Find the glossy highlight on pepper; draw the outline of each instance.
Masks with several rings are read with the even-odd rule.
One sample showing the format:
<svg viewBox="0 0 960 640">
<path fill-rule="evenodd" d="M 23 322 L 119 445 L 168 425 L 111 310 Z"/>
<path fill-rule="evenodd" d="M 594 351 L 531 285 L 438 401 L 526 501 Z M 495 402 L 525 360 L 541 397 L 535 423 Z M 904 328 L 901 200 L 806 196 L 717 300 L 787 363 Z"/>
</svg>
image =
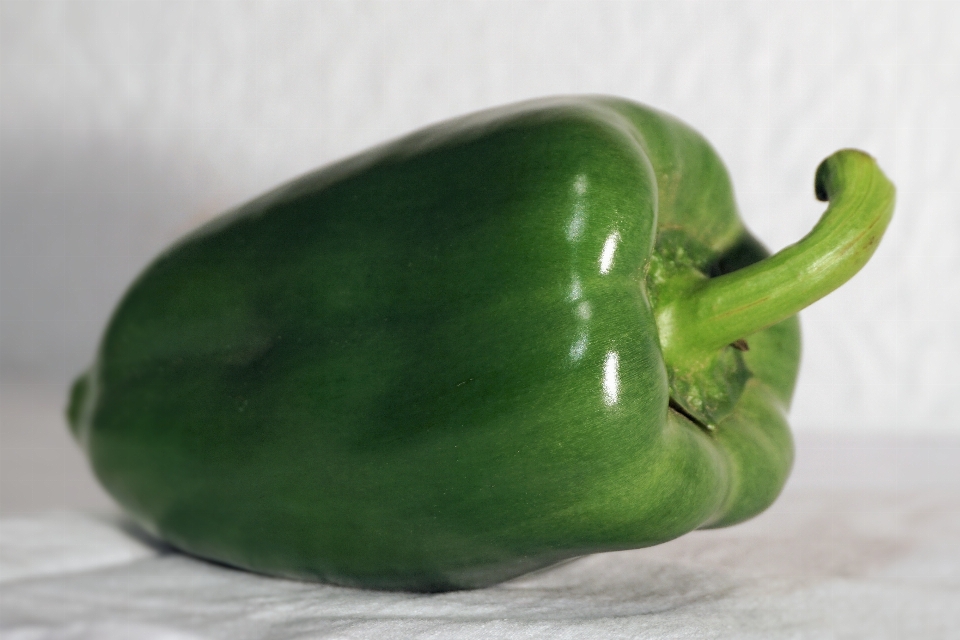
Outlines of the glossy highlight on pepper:
<svg viewBox="0 0 960 640">
<path fill-rule="evenodd" d="M 697 528 L 727 526 L 757 515 L 777 497 L 794 455 L 786 418 L 801 353 L 796 313 L 852 277 L 871 256 L 893 213 L 894 189 L 868 154 L 848 149 L 828 157 L 816 172 L 816 195 L 830 204 L 815 229 L 772 257 L 740 222 L 726 170 L 708 143 L 684 123 L 648 107 L 612 97 L 571 97 L 526 102 L 445 122 L 297 179 L 199 228 L 163 253 L 134 281 L 109 322 L 93 366 L 74 384 L 68 408 L 69 423 L 103 485 L 142 527 L 188 553 L 258 572 L 367 588 L 431 591 L 483 587 L 582 554 L 654 545 Z"/>
</svg>

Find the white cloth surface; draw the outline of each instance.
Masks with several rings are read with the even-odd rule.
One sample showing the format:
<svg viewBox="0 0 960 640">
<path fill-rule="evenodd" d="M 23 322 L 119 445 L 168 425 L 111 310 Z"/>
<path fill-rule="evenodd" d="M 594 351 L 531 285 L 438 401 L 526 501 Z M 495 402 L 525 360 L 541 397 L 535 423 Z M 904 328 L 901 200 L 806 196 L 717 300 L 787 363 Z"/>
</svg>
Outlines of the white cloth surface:
<svg viewBox="0 0 960 640">
<path fill-rule="evenodd" d="M 777 503 L 760 517 L 734 528 L 693 533 L 658 547 L 590 556 L 489 589 L 433 595 L 373 592 L 264 577 L 193 559 L 148 541 L 118 517 L 64 512 L 3 519 L 0 525 L 0 631 L 7 640 L 246 638 L 605 638 L 957 638 L 960 623 L 960 445 L 956 439 L 917 446 L 899 443 L 864 445 L 801 441 L 795 476 Z"/>
</svg>

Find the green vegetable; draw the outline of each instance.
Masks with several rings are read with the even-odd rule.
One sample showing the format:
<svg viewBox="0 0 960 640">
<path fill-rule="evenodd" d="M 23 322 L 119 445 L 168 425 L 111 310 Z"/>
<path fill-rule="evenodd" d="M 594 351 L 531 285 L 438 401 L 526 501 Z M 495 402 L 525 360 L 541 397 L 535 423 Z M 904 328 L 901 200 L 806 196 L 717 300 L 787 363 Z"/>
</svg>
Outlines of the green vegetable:
<svg viewBox="0 0 960 640">
<path fill-rule="evenodd" d="M 707 142 L 679 120 L 618 98 L 569 98 L 526 103 L 446 122 L 293 181 L 206 225 L 163 253 L 133 284 L 108 325 L 94 366 L 75 383 L 68 411 L 73 431 L 106 489 L 146 529 L 188 553 L 260 572 L 371 588 L 433 591 L 486 586 L 573 556 L 659 544 L 694 529 L 732 525 L 763 511 L 781 491 L 794 456 L 785 414 L 793 391 L 800 349 L 797 312 L 849 279 L 871 256 L 893 213 L 894 189 L 868 154 L 846 149 L 826 158 L 816 173 L 816 194 L 830 206 L 809 236 L 771 257 L 739 221 L 726 170 Z"/>
</svg>

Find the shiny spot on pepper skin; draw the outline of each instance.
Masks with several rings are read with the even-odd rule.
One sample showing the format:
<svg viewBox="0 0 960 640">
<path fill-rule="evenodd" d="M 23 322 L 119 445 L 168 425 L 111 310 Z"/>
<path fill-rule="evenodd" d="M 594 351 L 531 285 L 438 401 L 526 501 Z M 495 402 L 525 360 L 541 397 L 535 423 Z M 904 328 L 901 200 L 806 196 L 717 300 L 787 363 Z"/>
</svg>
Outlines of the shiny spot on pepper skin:
<svg viewBox="0 0 960 640">
<path fill-rule="evenodd" d="M 602 382 L 602 386 L 604 401 L 607 406 L 614 406 L 619 400 L 619 389 L 620 385 L 619 374 L 619 357 L 618 352 L 612 351 L 606 354 L 604 365 L 604 372 Z"/>
<path fill-rule="evenodd" d="M 599 262 L 600 264 L 600 273 L 604 275 L 609 273 L 613 266 L 615 254 L 620 238 L 620 233 L 614 230 L 606 239 L 603 246 Z"/>
<path fill-rule="evenodd" d="M 576 340 L 571 347 L 570 352 L 570 358 L 575 362 L 581 360 L 585 354 L 588 344 L 588 337 L 587 333 L 584 329 L 578 335 Z"/>
</svg>

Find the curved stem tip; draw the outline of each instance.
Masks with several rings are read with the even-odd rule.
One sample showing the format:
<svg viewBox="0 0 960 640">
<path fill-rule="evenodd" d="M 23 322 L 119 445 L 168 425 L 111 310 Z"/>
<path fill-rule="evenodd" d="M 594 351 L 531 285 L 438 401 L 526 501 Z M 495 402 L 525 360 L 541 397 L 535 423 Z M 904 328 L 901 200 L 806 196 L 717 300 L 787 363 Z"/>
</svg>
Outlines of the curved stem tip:
<svg viewBox="0 0 960 640">
<path fill-rule="evenodd" d="M 788 318 L 845 283 L 862 268 L 873 254 L 892 216 L 895 198 L 895 188 L 878 167 L 874 159 L 862 151 L 847 149 L 836 152 L 821 163 L 816 172 L 815 191 L 818 199 L 829 202 L 829 206 L 811 232 L 798 242 L 759 262 L 731 273 L 703 281 L 688 294 L 676 300 L 669 314 L 670 334 L 682 350 L 715 350 Z"/>
</svg>

